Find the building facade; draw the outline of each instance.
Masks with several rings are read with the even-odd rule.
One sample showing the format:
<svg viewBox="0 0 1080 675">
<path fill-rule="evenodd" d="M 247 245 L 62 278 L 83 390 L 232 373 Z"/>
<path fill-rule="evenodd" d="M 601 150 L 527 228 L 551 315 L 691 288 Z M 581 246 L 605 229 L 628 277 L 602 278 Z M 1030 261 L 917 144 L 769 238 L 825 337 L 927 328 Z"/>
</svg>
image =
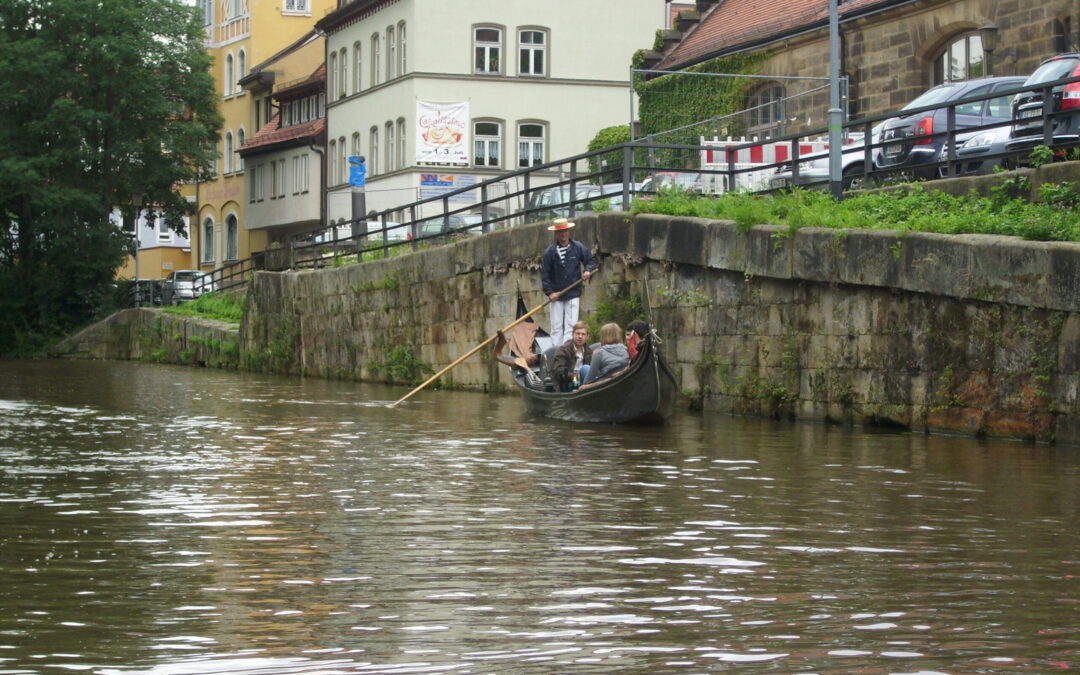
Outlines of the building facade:
<svg viewBox="0 0 1080 675">
<path fill-rule="evenodd" d="M 611 3 L 600 0 L 554 0 L 542 4 L 531 0 L 460 0 L 450 3 L 433 0 L 357 0 L 342 4 L 316 24 L 327 37 L 327 212 L 329 223 L 353 218 L 349 181 L 349 156 L 365 156 L 367 173 L 366 200 L 368 210 L 386 211 L 447 189 L 470 185 L 511 171 L 582 153 L 599 129 L 629 122 L 630 98 L 628 63 L 633 52 L 665 23 L 666 4 L 659 0 L 623 0 L 613 12 Z"/>
<path fill-rule="evenodd" d="M 190 227 L 192 267 L 208 271 L 266 249 L 268 242 L 267 228 L 254 226 L 248 220 L 244 158 L 238 150 L 274 115 L 273 102 L 267 87 L 247 89 L 242 84 L 254 64 L 261 64 L 309 34 L 315 19 L 334 6 L 333 0 L 283 0 L 273 3 L 250 0 L 198 0 L 206 29 L 207 48 L 214 58 L 213 68 L 224 122 L 218 149 L 220 153 L 215 179 L 195 185 L 193 197 L 198 205 L 198 216 Z M 309 75 L 317 65 L 317 61 L 311 64 L 299 77 Z M 320 49 L 313 50 L 321 60 Z"/>
<path fill-rule="evenodd" d="M 850 119 L 884 114 L 898 109 L 935 84 L 994 75 L 1029 75 L 1045 57 L 1080 47 L 1080 11 L 1071 0 L 1052 0 L 1030 4 L 989 0 L 851 0 L 839 4 L 841 70 L 850 82 L 846 110 Z M 755 0 L 706 0 L 681 15 L 660 51 L 645 50 L 645 68 L 660 70 L 684 70 L 719 59 L 754 53 L 764 55 L 753 71 L 762 76 L 746 88 L 743 108 L 750 110 L 742 128 L 750 135 L 779 136 L 825 126 L 829 92 L 821 86 L 829 74 L 828 0 L 796 0 L 786 4 L 780 13 Z M 789 76 L 822 78 L 815 82 L 794 82 Z"/>
</svg>

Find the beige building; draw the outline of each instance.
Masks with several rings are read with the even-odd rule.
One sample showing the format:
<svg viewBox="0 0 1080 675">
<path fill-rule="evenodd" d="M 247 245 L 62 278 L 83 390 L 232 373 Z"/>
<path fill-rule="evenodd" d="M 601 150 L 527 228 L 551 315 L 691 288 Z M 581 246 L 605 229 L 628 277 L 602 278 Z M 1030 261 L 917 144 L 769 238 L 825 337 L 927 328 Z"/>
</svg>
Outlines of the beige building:
<svg viewBox="0 0 1080 675">
<path fill-rule="evenodd" d="M 454 0 L 357 0 L 342 4 L 316 24 L 327 40 L 327 213 L 331 223 L 352 218 L 348 156 L 365 155 L 367 170 L 366 202 L 368 210 L 392 209 L 443 190 L 472 184 L 509 172 L 581 153 L 600 129 L 630 121 L 629 68 L 631 55 L 666 23 L 666 4 L 660 0 L 621 0 L 616 7 L 602 0 Z"/>
<path fill-rule="evenodd" d="M 333 0 L 281 0 L 277 2 L 259 2 L 255 0 L 198 0 L 206 25 L 207 48 L 214 58 L 213 69 L 224 122 L 218 147 L 221 157 L 217 163 L 215 179 L 195 185 L 194 198 L 198 205 L 198 216 L 190 228 L 192 267 L 208 271 L 267 248 L 269 230 L 249 220 L 247 209 L 245 162 L 238 150 L 276 114 L 272 93 L 275 83 L 309 76 L 322 62 L 321 40 L 315 40 L 307 62 L 302 56 L 288 60 L 295 71 L 278 73 L 268 69 L 264 77 L 246 88 L 242 85 L 254 64 L 262 64 L 283 51 L 304 41 L 316 19 L 334 6 Z"/>
</svg>

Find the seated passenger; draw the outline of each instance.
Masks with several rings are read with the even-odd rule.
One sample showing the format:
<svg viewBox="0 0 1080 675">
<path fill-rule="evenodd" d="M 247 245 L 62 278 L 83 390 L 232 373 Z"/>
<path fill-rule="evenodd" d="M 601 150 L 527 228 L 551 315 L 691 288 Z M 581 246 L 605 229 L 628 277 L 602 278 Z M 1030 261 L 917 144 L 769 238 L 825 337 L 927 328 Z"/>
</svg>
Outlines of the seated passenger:
<svg viewBox="0 0 1080 675">
<path fill-rule="evenodd" d="M 630 362 L 630 357 L 626 345 L 622 343 L 622 332 L 618 324 L 608 323 L 600 328 L 600 337 L 601 347 L 594 352 L 591 362 L 591 367 L 583 385 L 594 383 L 610 377 L 628 366 Z"/>
<path fill-rule="evenodd" d="M 648 334 L 650 329 L 646 321 L 636 319 L 627 324 L 626 343 L 631 360 L 635 359 L 639 351 L 637 346 Z"/>
<path fill-rule="evenodd" d="M 556 349 L 553 357 L 552 376 L 558 391 L 572 391 L 576 374 L 579 385 L 587 375 L 592 355 L 592 351 L 588 344 L 589 330 L 587 323 L 579 321 L 572 326 L 572 338 Z"/>
</svg>

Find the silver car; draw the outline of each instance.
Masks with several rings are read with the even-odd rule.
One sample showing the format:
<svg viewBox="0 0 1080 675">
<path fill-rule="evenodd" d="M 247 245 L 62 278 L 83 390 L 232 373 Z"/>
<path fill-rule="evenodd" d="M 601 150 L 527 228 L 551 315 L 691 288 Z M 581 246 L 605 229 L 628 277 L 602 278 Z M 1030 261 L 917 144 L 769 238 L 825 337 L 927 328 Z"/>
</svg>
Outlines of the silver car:
<svg viewBox="0 0 1080 675">
<path fill-rule="evenodd" d="M 168 305 L 174 305 L 186 301 L 194 300 L 204 293 L 210 292 L 214 290 L 212 279 L 210 275 L 198 270 L 178 270 L 171 273 L 165 280 L 162 291 L 162 303 Z"/>
</svg>

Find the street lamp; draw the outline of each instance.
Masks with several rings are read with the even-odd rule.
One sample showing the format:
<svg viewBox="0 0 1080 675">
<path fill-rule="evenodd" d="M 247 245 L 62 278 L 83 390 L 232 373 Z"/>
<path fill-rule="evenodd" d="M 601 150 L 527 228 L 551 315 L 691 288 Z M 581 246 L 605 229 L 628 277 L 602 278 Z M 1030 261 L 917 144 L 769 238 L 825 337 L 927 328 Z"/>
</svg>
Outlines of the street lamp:
<svg viewBox="0 0 1080 675">
<path fill-rule="evenodd" d="M 998 35 L 999 27 L 993 24 L 986 24 L 978 29 L 983 50 L 985 54 L 986 68 L 986 76 L 993 76 L 993 61 L 992 56 L 998 45 Z"/>
<path fill-rule="evenodd" d="M 143 193 L 140 191 L 133 191 L 132 196 L 132 205 L 134 209 L 133 222 L 134 247 L 135 283 L 135 306 L 140 308 L 141 304 L 140 274 L 139 267 L 139 253 L 141 245 L 139 226 L 138 221 L 143 201 Z"/>
</svg>

